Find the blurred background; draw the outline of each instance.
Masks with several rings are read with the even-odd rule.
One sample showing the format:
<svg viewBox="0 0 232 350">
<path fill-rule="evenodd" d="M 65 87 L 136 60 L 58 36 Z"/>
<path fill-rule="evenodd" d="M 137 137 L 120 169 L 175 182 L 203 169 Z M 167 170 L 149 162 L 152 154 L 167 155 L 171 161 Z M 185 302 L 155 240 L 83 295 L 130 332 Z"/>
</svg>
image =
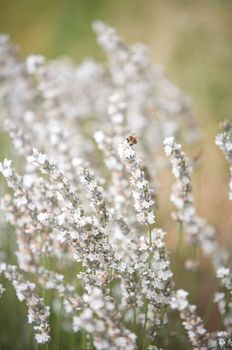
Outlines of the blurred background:
<svg viewBox="0 0 232 350">
<path fill-rule="evenodd" d="M 49 58 L 54 58 L 58 56 L 71 56 L 77 63 L 86 57 L 93 57 L 100 61 L 104 60 L 104 56 L 97 44 L 95 36 L 91 28 L 92 20 L 100 19 L 115 27 L 127 43 L 144 42 L 150 49 L 150 53 L 154 62 L 163 64 L 171 80 L 190 96 L 199 122 L 203 130 L 203 140 L 196 151 L 196 155 L 201 153 L 200 166 L 194 177 L 194 188 L 197 205 L 200 214 L 208 219 L 216 228 L 220 239 L 226 244 L 231 245 L 232 222 L 231 215 L 232 206 L 229 202 L 228 195 L 229 169 L 224 157 L 215 144 L 215 136 L 219 131 L 219 122 L 226 118 L 231 118 L 232 97 L 232 0 L 127 0 L 0 0 L 0 33 L 10 33 L 12 41 L 20 47 L 22 57 L 32 54 L 42 54 Z M 162 201 L 167 204 L 170 193 L 170 186 L 164 186 L 161 190 L 164 194 Z M 3 137 L 0 141 L 0 156 L 7 154 L 5 142 Z M 209 280 L 206 279 L 205 285 L 209 289 Z M 202 274 L 202 284 L 206 275 Z M 201 298 L 201 304 L 205 300 Z"/>
<path fill-rule="evenodd" d="M 110 25 L 115 26 L 127 42 L 143 42 L 151 48 L 151 55 L 156 62 L 160 62 L 165 65 L 171 78 L 193 98 L 195 109 L 200 112 L 202 119 L 207 120 L 206 115 L 210 116 L 211 120 L 216 122 L 230 114 L 230 99 L 232 83 L 232 0 L 205 0 L 201 1 L 191 0 L 134 0 L 128 1 L 120 0 L 0 0 L 0 32 L 5 32 L 10 34 L 13 41 L 19 45 L 23 56 L 32 53 L 40 53 L 52 58 L 62 55 L 68 55 L 79 61 L 88 55 L 100 59 L 104 58 L 96 43 L 95 37 L 91 29 L 92 20 L 99 19 L 104 20 Z"/>
</svg>

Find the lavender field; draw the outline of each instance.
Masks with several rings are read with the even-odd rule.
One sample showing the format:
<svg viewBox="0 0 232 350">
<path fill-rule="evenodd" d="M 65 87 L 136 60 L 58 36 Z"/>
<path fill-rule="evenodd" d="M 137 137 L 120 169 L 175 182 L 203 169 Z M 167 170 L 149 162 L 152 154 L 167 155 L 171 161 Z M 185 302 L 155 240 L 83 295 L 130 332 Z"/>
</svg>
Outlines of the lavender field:
<svg viewBox="0 0 232 350">
<path fill-rule="evenodd" d="M 115 29 L 103 20 L 93 20 L 91 26 L 98 49 L 93 50 L 93 58 L 84 58 L 78 63 L 66 53 L 64 40 L 58 51 L 64 48 L 64 55 L 26 53 L 35 43 L 21 49 L 8 33 L 0 35 L 0 174 L 0 229 L 0 350 L 50 349 L 55 350 L 145 350 L 232 349 L 232 246 L 231 235 L 232 165 L 232 121 L 229 117 L 229 97 L 224 93 L 223 102 L 215 102 L 220 95 L 209 91 L 192 88 L 196 103 L 200 105 L 200 117 L 208 107 L 206 115 L 201 119 L 189 96 L 171 79 L 164 66 L 156 61 L 148 45 L 130 43 L 122 37 L 120 27 Z M 228 91 L 226 82 L 220 91 Z M 202 91 L 208 96 L 205 101 L 201 95 Z M 84 49 L 80 39 L 80 51 Z"/>
</svg>

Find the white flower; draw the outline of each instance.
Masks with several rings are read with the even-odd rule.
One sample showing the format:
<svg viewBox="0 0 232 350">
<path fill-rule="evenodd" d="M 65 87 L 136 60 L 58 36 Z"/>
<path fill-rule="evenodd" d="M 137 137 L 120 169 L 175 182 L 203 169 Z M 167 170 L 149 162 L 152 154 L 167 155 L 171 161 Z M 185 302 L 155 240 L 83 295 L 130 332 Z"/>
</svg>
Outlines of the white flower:
<svg viewBox="0 0 232 350">
<path fill-rule="evenodd" d="M 105 136 L 103 132 L 101 131 L 97 131 L 93 133 L 95 134 L 93 135 L 96 142 L 99 143 L 100 143 L 104 140 Z"/>
<path fill-rule="evenodd" d="M 28 72 L 28 73 L 32 74 L 36 73 L 38 67 L 44 63 L 45 59 L 43 56 L 39 55 L 31 55 L 27 57 L 26 61 L 26 65 Z"/>
<path fill-rule="evenodd" d="M 222 267 L 218 269 L 217 272 L 217 276 L 218 278 L 222 278 L 227 277 L 230 273 L 230 272 L 229 268 Z"/>
<path fill-rule="evenodd" d="M 171 298 L 171 300 L 170 305 L 172 309 L 184 310 L 188 305 L 188 301 L 187 299 L 188 293 L 185 291 L 181 289 L 176 292 L 176 296 Z"/>
<path fill-rule="evenodd" d="M 43 213 L 39 213 L 37 217 L 40 222 L 42 223 L 46 223 L 46 222 L 48 219 L 48 214 L 44 212 Z"/>
<path fill-rule="evenodd" d="M 46 343 L 50 340 L 50 336 L 46 333 L 43 333 L 35 335 L 35 340 L 36 338 L 37 343 L 45 344 Z"/>
<path fill-rule="evenodd" d="M 12 168 L 11 167 L 12 161 L 10 160 L 4 159 L 3 163 L 0 163 L 0 173 L 1 171 L 3 175 L 7 178 L 11 177 L 13 174 Z"/>
</svg>

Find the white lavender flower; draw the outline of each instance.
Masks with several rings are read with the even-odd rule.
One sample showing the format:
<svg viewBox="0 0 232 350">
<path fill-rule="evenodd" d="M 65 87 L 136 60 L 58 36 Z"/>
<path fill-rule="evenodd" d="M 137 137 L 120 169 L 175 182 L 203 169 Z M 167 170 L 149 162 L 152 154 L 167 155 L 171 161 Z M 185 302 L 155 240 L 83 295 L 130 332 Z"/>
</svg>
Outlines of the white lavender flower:
<svg viewBox="0 0 232 350">
<path fill-rule="evenodd" d="M 109 215 L 106 208 L 106 204 L 103 195 L 103 189 L 100 187 L 95 178 L 94 173 L 92 170 L 85 168 L 80 168 L 78 171 L 80 181 L 85 187 L 90 194 L 91 196 L 92 201 L 92 205 L 94 208 L 97 216 L 100 221 L 103 225 L 105 224 L 107 220 Z"/>
<path fill-rule="evenodd" d="M 6 278 L 10 281 L 15 289 L 17 297 L 21 302 L 25 300 L 28 308 L 28 322 L 33 325 L 35 336 L 36 341 L 43 344 L 49 342 L 50 338 L 49 330 L 50 330 L 48 321 L 50 313 L 49 307 L 44 305 L 43 300 L 36 295 L 34 291 L 35 287 L 35 284 L 28 281 L 24 280 L 23 276 L 17 271 L 17 267 L 13 265 L 8 265 L 4 263 L 0 263 L 0 273 L 3 273 Z"/>
<path fill-rule="evenodd" d="M 174 214 L 175 219 L 183 222 L 188 220 L 188 214 L 191 215 L 193 211 L 192 205 L 193 201 L 192 192 L 191 181 L 191 177 L 192 169 L 189 161 L 184 154 L 181 149 L 180 145 L 176 143 L 173 137 L 170 137 L 165 139 L 164 143 L 165 147 L 165 151 L 166 155 L 170 158 L 172 165 L 172 171 L 177 181 L 174 186 L 172 194 L 170 198 L 171 200 L 178 209 L 178 212 Z"/>
<path fill-rule="evenodd" d="M 218 344 L 221 350 L 222 349 L 230 349 L 232 346 L 232 339 L 226 331 L 221 331 L 217 333 L 218 339 Z"/>
<path fill-rule="evenodd" d="M 43 64 L 45 60 L 45 58 L 43 56 L 39 55 L 31 55 L 27 57 L 26 62 L 26 66 L 28 73 L 32 74 L 36 72 L 39 66 Z"/>
<path fill-rule="evenodd" d="M 97 21 L 93 23 L 93 28 L 97 35 L 98 42 L 106 53 L 109 60 L 109 68 L 114 86 L 124 94 L 127 102 L 127 114 L 129 129 L 135 130 L 144 140 L 144 144 L 155 145 L 158 149 L 162 144 L 162 139 L 166 136 L 175 135 L 179 130 L 179 123 L 176 119 L 181 115 L 181 120 L 189 132 L 187 141 L 196 139 L 198 134 L 190 104 L 175 86 L 169 81 L 160 65 L 152 65 L 149 58 L 148 50 L 144 45 L 138 44 L 128 46 L 118 35 L 114 28 L 110 27 L 101 21 Z M 149 149 L 155 149 L 150 147 L 146 147 L 146 151 L 150 153 Z"/>
<path fill-rule="evenodd" d="M 189 304 L 187 297 L 188 293 L 183 290 L 178 290 L 175 296 L 172 297 L 170 304 L 171 308 L 179 310 L 184 328 L 185 328 L 188 334 L 189 339 L 193 347 L 197 349 L 207 350 L 209 348 L 208 346 L 209 334 L 204 327 L 203 322 L 200 317 L 197 316 L 196 311 L 196 306 Z"/>
<path fill-rule="evenodd" d="M 229 199 L 232 200 L 232 122 L 226 119 L 222 125 L 222 129 L 223 129 L 222 133 L 218 134 L 216 137 L 216 143 L 224 154 L 227 160 L 230 165 L 230 175 L 231 177 L 229 185 Z"/>
<path fill-rule="evenodd" d="M 190 162 L 182 150 L 181 145 L 175 142 L 174 137 L 169 137 L 164 140 L 164 144 L 166 155 L 170 158 L 172 166 L 172 171 L 176 179 L 170 199 L 174 204 L 178 211 L 173 214 L 173 218 L 183 224 L 183 228 L 187 239 L 192 244 L 201 246 L 203 253 L 211 258 L 215 271 L 220 267 L 223 266 L 228 256 L 227 252 L 220 246 L 216 239 L 215 229 L 202 218 L 197 215 L 193 199 L 191 181 L 191 177 L 192 169 L 190 165 Z"/>
<path fill-rule="evenodd" d="M 19 162 L 19 173 L 13 168 L 11 160 L 5 159 L 0 165 L 0 171 L 5 178 L 10 191 L 1 199 L 1 209 L 8 223 L 14 227 L 17 248 L 15 253 L 20 272 L 16 266 L 0 262 L 0 271 L 14 286 L 18 300 L 27 302 L 28 310 L 28 322 L 34 326 L 35 339 L 39 343 L 47 343 L 50 339 L 48 319 L 49 309 L 35 292 L 35 288 L 54 291 L 52 304 L 56 313 L 64 312 L 65 317 L 63 331 L 84 332 L 92 348 L 104 350 L 137 349 L 143 341 L 143 348 L 158 349 L 156 343 L 160 342 L 165 324 L 172 323 L 172 310 L 178 310 L 193 348 L 204 350 L 230 347 L 232 331 L 231 273 L 225 262 L 226 255 L 217 242 L 214 228 L 198 216 L 194 206 L 191 183 L 192 168 L 180 146 L 172 136 L 192 142 L 196 141 L 198 134 L 190 103 L 175 85 L 171 83 L 161 67 L 151 63 L 146 47 L 139 44 L 128 46 L 123 42 L 114 29 L 101 22 L 95 22 L 94 27 L 99 43 L 107 54 L 107 64 L 100 64 L 88 59 L 77 66 L 68 59 L 48 60 L 41 56 L 30 56 L 23 62 L 7 36 L 0 36 L 0 97 L 1 113 L 0 120 L 9 134 L 18 153 L 26 162 Z M 204 253 L 212 259 L 214 268 L 221 283 L 221 289 L 215 295 L 224 326 L 223 332 L 209 334 L 196 313 L 196 307 L 188 302 L 188 293 L 183 290 L 173 291 L 173 281 L 169 255 L 165 242 L 165 231 L 154 227 L 155 221 L 156 197 L 152 187 L 156 188 L 156 174 L 163 166 L 163 158 L 159 153 L 165 136 L 165 153 L 170 157 L 176 182 L 171 198 L 176 208 L 175 219 L 182 223 L 187 237 L 191 244 L 200 245 Z M 217 137 L 217 143 L 231 164 L 231 128 L 228 124 L 224 133 Z M 198 267 L 197 262 L 190 259 L 186 261 L 186 268 L 194 272 Z M 23 277 L 29 273 L 33 278 L 34 284 Z M 144 161 L 139 158 L 135 149 L 136 143 Z M 74 277 L 68 276 L 69 269 L 75 273 Z M 0 296 L 5 290 L 0 283 Z M 47 267 L 53 262 L 53 271 Z M 93 141 L 92 134 L 96 142 L 98 149 Z"/>
<path fill-rule="evenodd" d="M 118 318 L 114 305 L 109 297 L 105 297 L 102 293 L 100 288 L 95 287 L 92 289 L 90 294 L 86 294 L 82 297 L 86 305 L 85 309 L 77 316 L 74 316 L 73 321 L 73 330 L 76 332 L 83 328 L 87 330 L 93 337 L 93 342 L 96 349 L 108 349 L 121 350 L 127 348 L 131 350 L 136 350 L 136 336 L 125 328 L 121 328 L 120 321 Z"/>
<path fill-rule="evenodd" d="M 130 182 L 133 189 L 132 195 L 133 195 L 134 206 L 136 213 L 137 221 L 143 224 L 152 225 L 155 221 L 154 208 L 155 204 L 152 195 L 152 190 L 149 186 L 148 182 L 145 178 L 144 172 L 141 170 L 141 166 L 140 161 L 136 155 L 135 151 L 133 148 L 134 140 L 133 136 L 132 138 L 128 137 L 123 143 L 118 146 L 118 153 L 122 161 L 129 173 L 130 177 Z"/>
</svg>

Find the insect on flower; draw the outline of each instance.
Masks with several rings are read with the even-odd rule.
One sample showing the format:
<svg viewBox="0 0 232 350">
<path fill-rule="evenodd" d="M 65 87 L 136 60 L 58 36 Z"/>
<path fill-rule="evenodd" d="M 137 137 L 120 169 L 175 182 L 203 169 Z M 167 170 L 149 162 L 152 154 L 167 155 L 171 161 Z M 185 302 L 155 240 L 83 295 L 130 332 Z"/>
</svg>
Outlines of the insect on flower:
<svg viewBox="0 0 232 350">
<path fill-rule="evenodd" d="M 137 137 L 132 135 L 131 135 L 126 138 L 126 139 L 130 146 L 135 145 L 133 144 L 137 144 Z"/>
</svg>

